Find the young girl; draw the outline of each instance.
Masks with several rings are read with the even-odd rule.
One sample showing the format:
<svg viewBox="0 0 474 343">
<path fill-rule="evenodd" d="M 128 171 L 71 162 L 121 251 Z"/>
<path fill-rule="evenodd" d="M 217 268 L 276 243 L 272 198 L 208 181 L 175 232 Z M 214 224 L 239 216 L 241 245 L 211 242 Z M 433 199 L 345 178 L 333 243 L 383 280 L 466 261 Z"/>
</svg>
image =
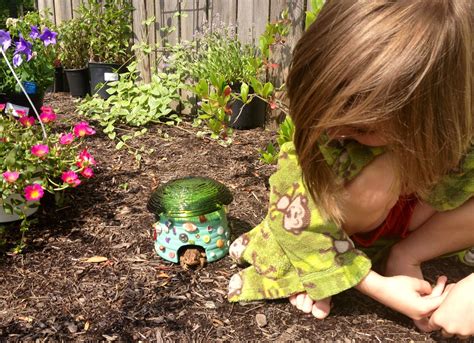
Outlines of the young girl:
<svg viewBox="0 0 474 343">
<path fill-rule="evenodd" d="M 290 101 L 290 113 L 295 125 L 294 147 L 290 144 L 282 148 L 277 174 L 272 175 L 269 214 L 261 224 L 235 241 L 231 247 L 231 256 L 253 264 L 232 278 L 229 287 L 230 301 L 285 297 L 302 310 L 323 319 L 329 312 L 329 297 L 352 286 L 383 303 L 415 319 L 431 316 L 431 321 L 419 322 L 423 329 L 452 328 L 452 321 L 446 313 L 458 311 L 466 315 L 454 333 L 462 335 L 474 334 L 472 301 L 460 305 L 459 297 L 473 298 L 466 285 L 473 285 L 472 276 L 451 288 L 453 296 L 443 291 L 446 278 L 440 278 L 434 289 L 422 279 L 420 263 L 449 252 L 454 252 L 474 245 L 474 202 L 470 198 L 474 190 L 474 154 L 471 150 L 472 130 L 472 38 L 473 10 L 470 0 L 412 0 L 408 1 L 378 0 L 330 0 L 325 4 L 316 21 L 303 36 L 296 47 L 287 84 Z M 403 239 L 391 249 L 384 278 L 370 269 L 370 262 L 357 250 L 347 236 L 362 245 L 369 246 L 380 237 L 395 236 Z"/>
</svg>

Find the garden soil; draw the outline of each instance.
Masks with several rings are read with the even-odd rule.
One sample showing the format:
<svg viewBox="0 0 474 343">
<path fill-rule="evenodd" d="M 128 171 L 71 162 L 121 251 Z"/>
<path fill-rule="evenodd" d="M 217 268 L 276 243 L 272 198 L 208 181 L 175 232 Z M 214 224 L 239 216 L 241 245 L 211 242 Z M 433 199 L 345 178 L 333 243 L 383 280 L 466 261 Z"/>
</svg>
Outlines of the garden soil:
<svg viewBox="0 0 474 343">
<path fill-rule="evenodd" d="M 196 137 L 198 130 L 184 122 L 179 128 L 162 125 L 150 127 L 147 134 L 132 141 L 131 146 L 143 145 L 155 151 L 144 155 L 139 165 L 127 150 L 115 150 L 115 144 L 99 132 L 88 140 L 88 146 L 98 162 L 96 177 L 68 193 L 70 200 L 60 207 L 47 200 L 37 216 L 38 220 L 28 233 L 27 246 L 22 254 L 3 254 L 0 261 L 0 338 L 10 341 L 40 341 L 73 340 L 184 342 L 254 341 L 301 342 L 327 341 L 344 342 L 382 342 L 444 341 L 439 333 L 423 333 L 418 331 L 410 320 L 354 291 L 350 290 L 334 297 L 331 315 L 322 321 L 294 309 L 287 300 L 230 304 L 226 298 L 227 282 L 238 269 L 228 257 L 197 270 L 183 270 L 181 266 L 161 260 L 154 252 L 150 232 L 154 216 L 146 210 L 146 204 L 152 190 L 163 182 L 189 175 L 201 175 L 214 178 L 228 186 L 235 197 L 230 207 L 230 220 L 233 238 L 259 223 L 266 214 L 269 191 L 267 180 L 276 167 L 259 162 L 259 150 L 276 136 L 269 130 L 236 131 L 231 147 L 222 147 L 214 141 Z M 451 282 L 457 281 L 473 271 L 452 258 L 435 261 L 423 266 L 427 279 L 434 282 L 437 275 L 446 274 Z M 74 113 L 74 101 L 64 93 L 47 96 L 46 102 L 54 107 L 60 115 L 75 121 L 84 119 Z M 103 257 L 103 262 L 87 262 L 88 257 Z"/>
</svg>

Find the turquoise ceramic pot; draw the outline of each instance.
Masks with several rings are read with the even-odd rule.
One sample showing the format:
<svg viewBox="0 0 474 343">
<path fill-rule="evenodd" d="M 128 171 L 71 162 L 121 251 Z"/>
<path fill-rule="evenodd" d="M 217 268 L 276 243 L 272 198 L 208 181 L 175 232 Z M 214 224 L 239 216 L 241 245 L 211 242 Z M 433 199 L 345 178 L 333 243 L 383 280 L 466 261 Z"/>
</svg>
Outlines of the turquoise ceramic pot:
<svg viewBox="0 0 474 343">
<path fill-rule="evenodd" d="M 229 190 L 222 184 L 212 179 L 201 177 L 188 177 L 171 181 L 157 188 L 152 195 L 148 203 L 148 209 L 155 214 L 157 221 L 153 226 L 153 234 L 155 249 L 158 255 L 166 260 L 177 263 L 182 252 L 188 247 L 200 247 L 205 251 L 207 262 L 213 262 L 228 254 L 230 242 L 230 233 L 227 218 L 227 206 L 232 200 L 232 196 Z"/>
<path fill-rule="evenodd" d="M 230 242 L 230 232 L 228 226 L 226 212 L 224 208 L 211 213 L 199 216 L 179 218 L 174 218 L 165 216 L 161 216 L 158 222 L 154 223 L 154 231 L 155 249 L 158 255 L 164 259 L 170 261 L 177 263 L 183 249 L 192 246 L 202 247 L 206 254 L 206 258 L 208 262 L 213 262 L 223 257 L 228 254 Z"/>
</svg>

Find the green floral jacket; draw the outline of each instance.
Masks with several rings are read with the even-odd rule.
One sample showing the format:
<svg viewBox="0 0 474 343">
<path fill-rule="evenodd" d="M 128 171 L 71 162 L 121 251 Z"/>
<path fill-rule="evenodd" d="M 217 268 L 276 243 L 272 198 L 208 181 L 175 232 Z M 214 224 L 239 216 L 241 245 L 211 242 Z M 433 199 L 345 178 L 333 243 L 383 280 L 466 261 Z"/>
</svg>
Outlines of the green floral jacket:
<svg viewBox="0 0 474 343">
<path fill-rule="evenodd" d="M 269 209 L 266 217 L 258 226 L 236 239 L 230 247 L 230 256 L 239 263 L 250 263 L 249 267 L 232 276 L 229 284 L 228 301 L 244 301 L 283 298 L 305 291 L 316 301 L 341 292 L 358 284 L 367 274 L 371 268 L 371 260 L 359 250 L 341 228 L 331 221 L 324 219 L 305 187 L 293 143 L 283 144 L 279 157 L 278 170 L 270 178 L 271 191 Z M 458 207 L 471 197 L 474 191 L 474 153 L 470 151 L 462 162 L 459 169 L 442 180 L 426 200 L 438 210 L 443 211 Z M 327 162 L 338 174 L 348 180 L 354 177 L 378 155 L 384 151 L 380 148 L 371 148 L 352 141 L 346 144 L 336 145 L 325 144 L 321 150 Z"/>
</svg>

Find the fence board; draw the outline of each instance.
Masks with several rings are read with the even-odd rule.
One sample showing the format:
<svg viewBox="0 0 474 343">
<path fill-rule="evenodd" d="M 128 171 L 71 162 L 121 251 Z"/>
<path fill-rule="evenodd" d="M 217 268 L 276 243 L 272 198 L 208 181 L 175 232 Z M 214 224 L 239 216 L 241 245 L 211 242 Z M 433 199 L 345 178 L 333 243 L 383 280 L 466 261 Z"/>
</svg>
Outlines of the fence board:
<svg viewBox="0 0 474 343">
<path fill-rule="evenodd" d="M 69 0 L 54 0 L 55 12 L 55 19 L 56 25 L 58 25 L 63 21 L 68 20 L 72 18 L 71 1 Z"/>
<path fill-rule="evenodd" d="M 288 44 L 287 44 L 273 46 L 271 49 L 270 62 L 278 64 L 278 67 L 270 70 L 268 77 L 277 88 L 284 82 L 285 75 L 284 70 L 288 68 L 290 62 L 291 56 L 291 50 Z M 270 15 L 269 22 L 274 22 L 281 19 L 281 14 L 284 10 L 288 8 L 288 3 L 292 0 L 271 0 L 270 6 Z"/>
<path fill-rule="evenodd" d="M 72 16 L 73 18 L 77 17 L 76 11 L 80 6 L 82 2 L 81 0 L 72 0 Z"/>
<path fill-rule="evenodd" d="M 49 11 L 51 14 L 52 15 L 47 17 L 53 21 L 51 22 L 55 23 L 55 11 L 54 0 L 37 0 L 37 7 L 39 11 L 44 11 L 45 9 L 49 9 Z"/>
<path fill-rule="evenodd" d="M 182 0 L 180 8 L 181 20 L 180 24 L 181 28 L 181 35 L 180 40 L 186 40 L 191 41 L 193 38 L 195 33 L 202 25 L 207 16 L 207 11 L 206 0 Z"/>
<path fill-rule="evenodd" d="M 145 41 L 147 34 L 147 27 L 141 24 L 147 18 L 147 14 L 145 0 L 132 0 L 132 4 L 135 10 L 134 9 L 132 17 L 133 19 L 133 23 L 134 41 L 136 42 Z M 136 52 L 139 61 L 138 68 L 141 74 L 144 81 L 149 82 L 151 77 L 150 70 L 150 65 L 149 56 L 139 51 Z"/>
<path fill-rule="evenodd" d="M 174 31 L 168 34 L 161 33 L 162 45 L 167 43 L 171 44 L 175 44 L 179 42 L 179 17 L 174 14 L 179 13 L 179 1 L 159 0 L 161 4 L 161 12 L 160 17 L 161 27 L 174 27 L 175 29 Z"/>
<path fill-rule="evenodd" d="M 156 42 L 156 30 L 153 23 L 147 27 L 147 43 L 153 46 Z M 155 8 L 155 1 L 153 0 L 145 0 L 145 4 L 147 17 L 146 19 L 155 16 L 155 21 L 156 23 Z M 151 72 L 151 68 L 152 69 L 156 68 L 156 51 L 153 49 L 151 53 L 149 55 L 149 62 L 150 70 L 147 72 Z"/>
<path fill-rule="evenodd" d="M 209 0 L 209 9 L 208 7 L 209 15 L 209 22 L 213 25 L 219 25 L 221 22 L 231 26 L 235 26 L 237 21 L 237 0 L 229 0 L 225 1 L 219 0 Z"/>
<path fill-rule="evenodd" d="M 237 22 L 238 34 L 239 40 L 243 43 L 252 43 L 253 39 L 252 33 L 253 29 L 253 0 L 238 0 L 237 18 Z"/>
<path fill-rule="evenodd" d="M 265 30 L 267 24 L 269 20 L 270 4 L 270 0 L 261 0 L 253 2 L 253 19 L 252 42 L 257 45 L 259 38 Z"/>
</svg>

